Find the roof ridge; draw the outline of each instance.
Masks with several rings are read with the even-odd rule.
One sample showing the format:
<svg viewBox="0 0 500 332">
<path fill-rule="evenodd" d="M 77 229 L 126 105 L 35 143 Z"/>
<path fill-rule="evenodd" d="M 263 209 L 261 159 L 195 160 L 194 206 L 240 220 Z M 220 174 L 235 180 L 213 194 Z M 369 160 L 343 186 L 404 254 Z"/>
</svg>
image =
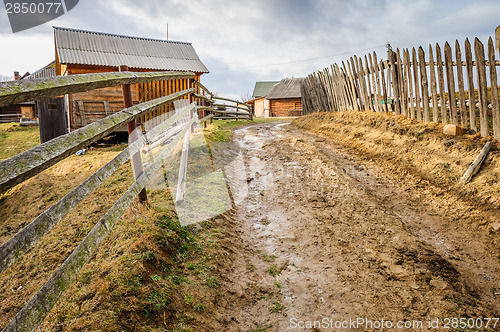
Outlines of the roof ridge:
<svg viewBox="0 0 500 332">
<path fill-rule="evenodd" d="M 161 42 L 179 44 L 183 44 L 192 45 L 192 43 L 190 42 L 175 41 L 169 40 L 165 40 L 152 38 L 142 37 L 131 36 L 102 32 L 86 30 L 71 28 L 70 28 L 54 26 L 52 27 L 56 30 L 62 30 L 78 32 L 93 34 L 97 34 L 102 35 L 118 37 L 122 38 L 126 38 L 142 40 L 156 41 Z"/>
</svg>

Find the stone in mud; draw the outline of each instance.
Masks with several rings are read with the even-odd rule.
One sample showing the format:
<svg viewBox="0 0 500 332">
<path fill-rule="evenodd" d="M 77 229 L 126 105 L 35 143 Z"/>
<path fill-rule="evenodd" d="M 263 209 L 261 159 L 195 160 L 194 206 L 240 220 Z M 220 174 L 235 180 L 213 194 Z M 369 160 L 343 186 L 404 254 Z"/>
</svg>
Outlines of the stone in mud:
<svg viewBox="0 0 500 332">
<path fill-rule="evenodd" d="M 463 130 L 460 126 L 449 124 L 444 126 L 443 131 L 444 134 L 447 135 L 455 136 L 462 135 L 465 133 L 464 128 Z"/>
<path fill-rule="evenodd" d="M 495 232 L 499 231 L 500 229 L 500 222 L 495 222 L 490 225 L 492 231 Z"/>
<path fill-rule="evenodd" d="M 452 288 L 452 287 L 446 282 L 442 280 L 438 279 L 432 279 L 429 283 L 429 285 L 441 290 L 453 289 Z"/>
</svg>

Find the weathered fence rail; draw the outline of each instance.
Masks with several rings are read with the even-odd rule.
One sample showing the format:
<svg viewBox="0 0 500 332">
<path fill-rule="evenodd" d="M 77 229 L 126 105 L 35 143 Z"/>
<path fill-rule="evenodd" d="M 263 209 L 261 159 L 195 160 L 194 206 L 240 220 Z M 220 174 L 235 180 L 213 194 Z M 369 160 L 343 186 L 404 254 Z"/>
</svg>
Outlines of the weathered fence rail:
<svg viewBox="0 0 500 332">
<path fill-rule="evenodd" d="M 75 279 L 80 270 L 123 214 L 183 138 L 185 147 L 189 144 L 189 135 L 195 123 L 205 123 L 214 117 L 213 99 L 214 95 L 201 84 L 193 79 L 194 75 L 190 73 L 164 72 L 146 73 L 116 72 L 112 73 L 74 75 L 54 78 L 11 82 L 0 84 L 0 105 L 4 105 L 101 88 L 120 85 L 126 90 L 127 85 L 132 84 L 182 78 L 191 78 L 188 89 L 136 105 L 127 108 L 65 135 L 60 136 L 11 158 L 0 162 L 0 193 L 4 193 L 18 184 L 36 175 L 72 154 L 104 137 L 117 128 L 125 124 L 135 123 L 136 119 L 162 106 L 183 98 L 188 98 L 188 105 L 179 109 L 170 117 L 130 143 L 128 147 L 61 199 L 42 213 L 0 247 L 0 274 L 34 246 L 37 242 L 122 165 L 138 154 L 141 149 L 162 146 L 162 150 L 153 162 L 144 170 L 137 175 L 133 184 L 104 215 L 78 246 L 37 293 L 33 296 L 4 329 L 4 331 L 32 331 L 41 323 L 63 293 Z M 185 192 L 185 180 L 178 183 L 178 191 Z M 184 147 L 182 160 L 187 159 L 187 148 Z M 165 146 L 158 144 L 166 141 L 170 140 Z M 201 106 L 197 106 L 194 100 L 198 100 Z M 186 177 L 181 170 L 180 175 Z"/>
<path fill-rule="evenodd" d="M 365 56 L 364 60 L 355 56 L 341 65 L 333 64 L 329 67 L 308 76 L 302 86 L 302 101 L 304 114 L 320 111 L 350 111 L 369 110 L 375 112 L 390 112 L 421 121 L 460 125 L 478 132 L 484 137 L 493 135 L 495 139 L 500 139 L 500 118 L 497 71 L 500 61 L 496 60 L 493 40 L 489 38 L 486 56 L 483 44 L 476 37 L 473 51 L 470 42 L 466 38 L 463 49 L 457 40 L 453 51 L 449 43 L 445 43 L 444 53 L 438 43 L 434 50 L 430 44 L 427 56 L 423 47 L 400 50 L 388 49 L 388 60 L 378 62 L 376 53 Z"/>
<path fill-rule="evenodd" d="M 214 119 L 236 119 L 234 120 L 242 119 L 246 119 L 253 120 L 253 110 L 251 105 L 232 99 L 215 96 L 212 99 L 222 101 L 229 102 L 229 104 L 213 103 L 214 115 Z M 226 110 L 229 109 L 234 109 L 234 111 Z"/>
</svg>

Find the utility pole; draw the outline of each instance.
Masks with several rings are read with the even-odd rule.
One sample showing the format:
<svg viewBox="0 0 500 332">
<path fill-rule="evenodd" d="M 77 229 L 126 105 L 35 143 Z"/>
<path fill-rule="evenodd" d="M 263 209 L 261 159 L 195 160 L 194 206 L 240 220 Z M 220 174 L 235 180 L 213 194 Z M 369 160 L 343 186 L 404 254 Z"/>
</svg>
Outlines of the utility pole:
<svg viewBox="0 0 500 332">
<path fill-rule="evenodd" d="M 167 40 L 169 40 L 169 35 L 168 37 L 169 33 L 169 29 L 168 24 L 167 22 Z"/>
</svg>

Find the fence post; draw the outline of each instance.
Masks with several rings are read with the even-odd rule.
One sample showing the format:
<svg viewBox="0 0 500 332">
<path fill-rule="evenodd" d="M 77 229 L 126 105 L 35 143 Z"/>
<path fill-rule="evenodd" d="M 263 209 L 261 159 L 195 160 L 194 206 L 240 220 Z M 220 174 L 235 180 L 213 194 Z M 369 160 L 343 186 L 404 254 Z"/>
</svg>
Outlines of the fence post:
<svg viewBox="0 0 500 332">
<path fill-rule="evenodd" d="M 188 96 L 189 105 L 190 104 L 192 104 L 193 100 L 193 93 L 190 93 Z M 189 79 L 188 82 L 188 89 L 191 89 L 193 86 L 193 79 Z M 190 129 L 191 133 L 194 133 L 194 124 L 193 122 Z M 190 112 L 190 119 L 194 118 L 193 117 L 193 109 L 191 109 Z"/>
<path fill-rule="evenodd" d="M 389 49 L 389 60 L 390 70 L 392 81 L 393 97 L 394 107 L 394 111 L 397 115 L 401 114 L 400 101 L 399 90 L 398 75 L 396 65 L 396 53 L 391 49 Z"/>
<path fill-rule="evenodd" d="M 132 163 L 134 174 L 136 180 L 142 175 L 143 171 L 142 162 L 141 157 L 139 151 L 132 156 Z M 122 85 L 122 90 L 125 108 L 132 107 L 133 103 L 131 89 L 130 84 Z M 129 144 L 137 140 L 138 139 L 136 120 L 128 122 L 127 126 L 129 138 Z M 146 188 L 143 188 L 138 196 L 140 203 L 147 203 L 147 197 Z M 128 71 L 128 66 L 122 64 L 119 68 L 119 72 Z"/>
</svg>

